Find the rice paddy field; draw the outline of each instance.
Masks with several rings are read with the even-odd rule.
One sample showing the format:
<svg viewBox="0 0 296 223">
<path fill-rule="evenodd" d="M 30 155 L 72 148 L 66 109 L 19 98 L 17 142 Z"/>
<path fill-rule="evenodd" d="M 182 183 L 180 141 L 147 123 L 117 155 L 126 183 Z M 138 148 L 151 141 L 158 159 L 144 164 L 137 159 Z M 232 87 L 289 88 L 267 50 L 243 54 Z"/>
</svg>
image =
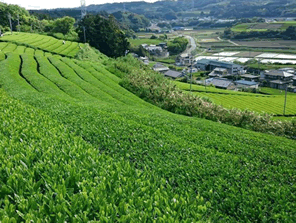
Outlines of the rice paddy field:
<svg viewBox="0 0 296 223">
<path fill-rule="evenodd" d="M 75 56 L 83 45 L 83 44 L 75 42 L 67 41 L 66 40 L 64 45 L 63 40 L 59 40 L 53 37 L 40 35 L 38 34 L 24 33 L 20 33 L 14 32 L 12 35 L 7 33 L 6 32 L 5 36 L 1 37 L 0 41 L 10 42 L 14 44 L 10 44 L 2 49 L 5 52 L 11 52 L 15 51 L 17 47 L 15 44 L 22 45 L 23 45 L 34 48 L 51 53 L 59 54 L 64 56 L 73 57 Z M 22 47 L 21 49 L 17 49 L 17 52 L 22 53 Z M 2 42 L 2 46 L 6 44 Z M 0 47 L 1 49 L 1 44 Z"/>
<path fill-rule="evenodd" d="M 183 116 L 167 112 L 144 101 L 120 86 L 121 79 L 103 63 L 95 63 L 57 56 L 42 55 L 41 49 L 53 50 L 58 49 L 58 44 L 45 45 L 43 36 L 35 36 L 43 45 L 37 46 L 38 50 L 11 45 L 0 53 L 0 218 L 2 222 L 210 222 L 293 222 L 296 215 L 296 155 L 295 141 L 285 138 L 246 130 L 202 119 Z M 254 96 L 236 94 L 225 95 L 230 101 L 241 98 L 236 102 L 242 104 Z M 15 43 L 36 44 L 28 39 L 25 34 L 23 40 L 16 38 Z M 281 98 L 259 97 L 263 101 L 269 99 L 278 104 Z M 214 90 L 210 93 L 196 91 L 196 94 L 215 95 Z M 261 102 L 257 106 L 263 108 L 269 104 Z M 294 112 L 295 107 L 289 107 L 289 112 Z"/>
</svg>

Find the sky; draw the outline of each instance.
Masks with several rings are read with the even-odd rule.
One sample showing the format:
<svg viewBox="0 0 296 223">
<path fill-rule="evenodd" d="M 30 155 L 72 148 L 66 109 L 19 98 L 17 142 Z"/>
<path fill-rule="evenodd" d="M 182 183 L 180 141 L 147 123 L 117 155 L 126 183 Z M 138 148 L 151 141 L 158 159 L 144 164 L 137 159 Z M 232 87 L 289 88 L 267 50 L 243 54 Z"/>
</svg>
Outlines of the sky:
<svg viewBox="0 0 296 223">
<path fill-rule="evenodd" d="M 27 9 L 43 9 L 62 8 L 70 8 L 79 7 L 80 5 L 80 0 L 0 0 L 0 2 L 2 2 L 10 4 L 16 4 Z M 140 0 L 86 0 L 86 5 L 95 4 L 113 3 L 118 2 L 123 2 L 142 1 Z M 157 0 L 144 0 L 147 2 L 154 2 Z"/>
</svg>

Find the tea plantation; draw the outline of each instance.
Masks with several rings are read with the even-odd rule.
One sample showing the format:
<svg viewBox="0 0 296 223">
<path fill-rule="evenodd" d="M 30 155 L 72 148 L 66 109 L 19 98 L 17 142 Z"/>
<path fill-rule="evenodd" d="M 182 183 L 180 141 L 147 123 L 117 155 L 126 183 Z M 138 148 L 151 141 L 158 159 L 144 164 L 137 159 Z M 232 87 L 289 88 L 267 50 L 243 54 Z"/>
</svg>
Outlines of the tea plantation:
<svg viewBox="0 0 296 223">
<path fill-rule="evenodd" d="M 11 45 L 11 51 L 0 51 L 0 120 L 0 221 L 5 222 L 85 222 L 90 221 L 113 222 L 293 222 L 296 217 L 296 150 L 295 141 L 280 137 L 250 131 L 206 120 L 173 114 L 147 103 L 120 86 L 120 78 L 109 72 L 103 64 L 77 60 L 59 56 L 46 56 L 34 53 L 16 53 Z M 39 36 L 40 43 L 41 45 L 43 36 Z M 23 41 L 28 41 L 24 35 Z"/>
<path fill-rule="evenodd" d="M 83 45 L 76 42 L 67 41 L 66 40 L 64 45 L 63 40 L 59 40 L 53 37 L 43 35 L 27 33 L 14 33 L 13 35 L 6 33 L 5 37 L 1 37 L 1 41 L 6 41 L 5 43 L 3 42 L 0 42 L 0 50 L 4 51 L 5 52 L 11 52 L 15 51 L 19 53 L 24 53 L 23 48 L 24 50 L 24 46 L 20 46 L 18 47 L 15 44 L 21 45 L 20 44 L 31 47 L 35 48 L 48 52 L 50 52 L 70 57 L 74 57 L 78 52 Z M 14 44 L 6 43 L 7 42 L 9 42 L 16 43 Z"/>
<path fill-rule="evenodd" d="M 280 94 L 268 89 L 263 89 L 264 92 L 272 94 L 270 95 L 256 94 L 252 93 L 238 92 L 227 90 L 218 89 L 213 87 L 209 87 L 205 88 L 204 86 L 193 85 L 192 89 L 194 94 L 208 98 L 215 103 L 223 106 L 227 108 L 237 108 L 242 110 L 247 109 L 261 113 L 263 112 L 276 115 L 282 115 L 283 113 L 284 103 L 285 99 L 284 92 Z M 286 115 L 296 115 L 296 94 L 288 92 L 287 100 Z M 185 83 L 176 82 L 177 86 L 186 91 L 190 91 L 190 85 Z"/>
</svg>

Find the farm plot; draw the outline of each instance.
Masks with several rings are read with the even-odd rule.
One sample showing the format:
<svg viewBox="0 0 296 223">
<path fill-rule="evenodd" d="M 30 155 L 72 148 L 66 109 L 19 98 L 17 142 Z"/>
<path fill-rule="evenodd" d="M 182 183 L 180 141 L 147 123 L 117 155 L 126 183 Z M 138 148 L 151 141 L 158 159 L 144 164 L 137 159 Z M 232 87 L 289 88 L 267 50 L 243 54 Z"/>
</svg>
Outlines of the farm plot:
<svg viewBox="0 0 296 223">
<path fill-rule="evenodd" d="M 283 115 L 284 96 L 261 96 L 257 95 L 256 97 L 251 96 L 233 95 L 227 95 L 211 93 L 204 93 L 197 92 L 193 93 L 200 96 L 204 96 L 209 98 L 215 103 L 223 106 L 227 108 L 235 108 L 243 110 L 247 109 L 261 113 L 263 112 L 271 114 L 279 115 Z M 296 115 L 296 95 L 289 95 L 287 102 L 286 115 Z"/>
<path fill-rule="evenodd" d="M 265 41 L 242 41 L 234 40 L 232 41 L 242 46 L 250 47 L 261 48 L 281 48 L 281 47 L 285 48 L 289 47 L 290 48 L 296 48 L 296 41 L 288 40 L 283 40 Z"/>
<path fill-rule="evenodd" d="M 291 192 L 295 183 L 295 142 L 284 138 L 253 132 L 211 121 L 174 114 L 147 104 L 124 89 L 117 83 L 119 80 L 104 70 L 104 66 L 98 63 L 92 66 L 88 63 L 67 59 L 60 60 L 55 57 L 48 59 L 42 56 L 36 56 L 40 69 L 40 74 L 33 56 L 22 54 L 23 64 L 17 54 L 8 54 L 8 58 L 0 63 L 0 86 L 18 101 L 1 95 L 0 107 L 4 112 L 0 116 L 0 121 L 6 128 L 0 128 L 1 142 L 1 154 L 0 179 L 2 186 L 0 211 L 6 220 L 14 218 L 16 222 L 28 221 L 55 222 L 61 221 L 82 222 L 98 221 L 105 222 L 148 222 L 152 219 L 158 222 L 208 221 L 218 222 L 222 219 L 231 222 L 246 221 L 293 221 L 296 211 L 295 196 Z M 122 103 L 114 97 L 99 97 L 98 81 L 122 94 L 135 104 Z M 75 100 L 70 93 L 77 95 Z"/>
<path fill-rule="evenodd" d="M 9 44 L 7 42 L 0 42 L 0 49 L 1 51 Z"/>
<path fill-rule="evenodd" d="M 11 52 L 13 52 L 17 47 L 17 45 L 15 44 L 9 44 L 4 48 L 3 47 L 2 52 L 6 53 Z"/>
<path fill-rule="evenodd" d="M 241 52 L 219 52 L 221 53 L 212 54 L 215 56 L 221 56 L 230 57 L 236 55 L 237 55 Z"/>
<path fill-rule="evenodd" d="M 47 51 L 67 56 L 73 57 L 77 54 L 80 49 L 78 43 L 67 41 L 66 40 L 66 44 L 63 44 L 63 40 L 58 40 L 52 37 L 48 36 L 44 36 L 36 34 L 24 33 L 18 34 L 18 33 L 14 35 L 7 35 L 1 38 L 3 42 L 4 41 L 11 41 L 17 43 L 24 44 L 28 44 L 28 45 L 39 49 L 45 51 Z"/>
<path fill-rule="evenodd" d="M 261 52 L 255 52 L 249 51 L 247 52 L 241 52 L 238 54 L 235 55 L 238 57 L 251 57 L 249 58 L 254 57 L 255 57 L 263 53 Z"/>
<path fill-rule="evenodd" d="M 221 41 L 219 42 L 201 42 L 199 43 L 202 48 L 208 48 L 223 47 L 232 47 L 233 45 L 234 44 L 227 42 L 229 41 Z"/>
<path fill-rule="evenodd" d="M 17 48 L 12 52 L 19 54 L 23 54 L 25 52 L 26 48 L 25 46 L 17 46 Z"/>
<path fill-rule="evenodd" d="M 5 54 L 2 52 L 0 52 L 0 61 L 5 60 Z"/>
</svg>

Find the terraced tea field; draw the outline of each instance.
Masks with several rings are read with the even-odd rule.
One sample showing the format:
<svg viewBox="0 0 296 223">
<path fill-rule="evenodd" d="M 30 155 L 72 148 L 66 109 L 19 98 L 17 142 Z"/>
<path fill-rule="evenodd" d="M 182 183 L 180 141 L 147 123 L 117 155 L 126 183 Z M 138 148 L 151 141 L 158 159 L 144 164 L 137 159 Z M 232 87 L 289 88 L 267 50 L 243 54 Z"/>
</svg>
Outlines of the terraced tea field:
<svg viewBox="0 0 296 223">
<path fill-rule="evenodd" d="M 296 193 L 295 188 L 296 178 L 295 141 L 280 137 L 250 131 L 206 120 L 178 115 L 162 110 L 140 99 L 119 85 L 121 79 L 106 69 L 105 65 L 55 56 L 44 57 L 40 51 L 32 53 L 29 47 L 22 55 L 8 51 L 0 62 L 0 124 L 0 219 L 4 222 L 86 222 L 90 221 L 113 222 L 239 222 L 256 222 L 260 221 L 279 222 L 292 222 L 296 214 Z M 232 97 L 251 97 L 233 93 Z"/>
<path fill-rule="evenodd" d="M 249 93 L 239 92 L 208 87 L 206 88 L 203 86 L 193 85 L 193 93 L 199 96 L 210 98 L 213 102 L 227 108 L 235 108 L 243 110 L 247 109 L 255 111 L 261 113 L 263 112 L 276 115 L 282 115 L 283 113 L 284 100 L 285 100 L 283 92 L 276 95 L 266 95 Z M 287 97 L 286 115 L 296 115 L 296 94 L 289 93 Z M 176 82 L 177 86 L 184 90 L 189 91 L 190 89 L 190 85 L 185 83 L 180 83 Z M 275 92 L 268 89 L 262 90 L 267 93 L 271 92 L 271 93 Z"/>
<path fill-rule="evenodd" d="M 24 46 L 19 46 L 13 43 L 7 42 L 0 42 L 0 53 L 4 55 L 6 54 L 4 53 L 12 52 L 20 55 L 25 53 L 27 54 L 34 55 L 51 56 L 52 56 L 52 54 L 47 52 L 45 52 L 41 50 L 36 50 L 32 48 Z"/>
<path fill-rule="evenodd" d="M 40 35 L 36 34 L 26 33 L 14 33 L 13 35 L 9 34 L 7 34 L 3 37 L 1 37 L 1 41 L 13 42 L 17 44 L 25 44 L 29 46 L 37 48 L 41 50 L 70 57 L 74 57 L 78 52 L 83 45 L 76 42 L 66 41 L 65 40 L 65 44 L 63 44 L 63 40 L 59 40 L 53 37 Z M 4 47 L 7 49 L 4 51 L 10 52 L 14 51 L 16 47 L 14 49 L 12 44 L 8 46 L 12 48 L 10 48 Z M 6 44 L 1 43 L 4 45 Z"/>
</svg>

